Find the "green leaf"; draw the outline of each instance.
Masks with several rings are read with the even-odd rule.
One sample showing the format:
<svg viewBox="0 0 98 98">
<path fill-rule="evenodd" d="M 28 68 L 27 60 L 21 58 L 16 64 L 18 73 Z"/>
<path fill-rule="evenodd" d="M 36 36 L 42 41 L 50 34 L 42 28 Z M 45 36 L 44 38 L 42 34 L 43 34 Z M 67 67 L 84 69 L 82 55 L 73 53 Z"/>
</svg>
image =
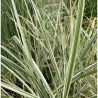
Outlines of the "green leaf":
<svg viewBox="0 0 98 98">
<path fill-rule="evenodd" d="M 1 82 L 1 87 L 5 88 L 12 91 L 17 93 L 26 97 L 33 98 L 40 98 L 36 96 L 27 92 L 26 92 L 18 87 L 14 85 L 12 85 L 7 83 Z"/>
<path fill-rule="evenodd" d="M 4 67 L 9 71 L 21 81 L 30 91 L 31 93 L 35 95 L 34 91 L 25 83 L 26 82 L 22 80 L 19 76 L 20 75 L 18 75 L 12 70 L 4 64 L 2 63 L 0 64 Z"/>
<path fill-rule="evenodd" d="M 79 0 L 78 13 L 77 21 L 75 31 L 74 37 L 71 49 L 69 60 L 68 65 L 65 71 L 66 71 L 66 75 L 64 80 L 66 81 L 64 85 L 63 98 L 68 98 L 69 89 L 71 84 L 71 81 L 74 70 L 76 57 L 77 50 L 79 39 L 79 37 L 81 29 L 83 15 L 84 9 L 85 0 Z"/>
</svg>

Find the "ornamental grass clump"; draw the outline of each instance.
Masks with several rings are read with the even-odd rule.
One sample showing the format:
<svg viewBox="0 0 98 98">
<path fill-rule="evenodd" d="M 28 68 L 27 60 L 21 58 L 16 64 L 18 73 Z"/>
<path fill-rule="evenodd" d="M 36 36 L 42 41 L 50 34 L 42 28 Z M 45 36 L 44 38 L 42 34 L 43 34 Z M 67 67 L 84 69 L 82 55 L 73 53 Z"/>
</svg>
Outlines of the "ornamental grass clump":
<svg viewBox="0 0 98 98">
<path fill-rule="evenodd" d="M 75 0 L 68 3 L 62 0 L 58 2 L 51 3 L 51 1 L 48 3 L 39 1 L 29 0 L 2 0 L 2 21 L 6 20 L 5 21 L 3 26 L 2 27 L 2 32 L 9 32 L 8 38 L 6 41 L 2 39 L 1 48 L 2 51 L 1 56 L 1 62 L 2 70 L 1 68 L 2 78 L 1 83 L 2 97 L 17 98 L 86 98 L 90 97 L 92 98 L 97 96 L 96 78 L 97 66 L 96 52 L 97 50 L 96 46 L 97 42 L 96 38 L 97 34 L 96 23 L 96 17 L 92 18 L 88 18 L 85 14 L 85 9 L 86 5 L 84 4 L 88 1 L 82 0 Z M 89 21 L 85 28 L 84 20 Z M 9 27 L 8 29 L 7 21 L 10 21 Z M 3 6 L 4 3 L 8 6 Z M 7 17 L 3 17 L 4 14 Z"/>
</svg>

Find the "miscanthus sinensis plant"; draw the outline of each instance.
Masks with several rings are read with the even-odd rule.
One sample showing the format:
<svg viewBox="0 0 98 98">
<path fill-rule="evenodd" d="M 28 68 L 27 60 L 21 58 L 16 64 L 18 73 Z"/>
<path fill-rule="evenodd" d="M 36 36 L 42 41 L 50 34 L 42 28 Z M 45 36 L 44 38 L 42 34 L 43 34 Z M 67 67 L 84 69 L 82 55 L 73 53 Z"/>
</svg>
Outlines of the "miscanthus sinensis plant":
<svg viewBox="0 0 98 98">
<path fill-rule="evenodd" d="M 96 42 L 97 31 L 95 27 L 96 21 L 96 17 L 92 19 L 86 17 L 84 12 L 85 6 L 85 0 L 77 0 L 71 1 L 68 7 L 63 0 L 61 0 L 59 4 L 58 3 L 46 4 L 46 5 L 34 2 L 33 0 L 9 0 L 9 3 L 7 0 L 3 0 L 2 3 L 2 9 L 5 10 L 6 14 L 8 18 L 3 17 L 4 12 L 2 10 L 2 18 L 7 25 L 7 20 L 11 20 L 11 24 L 9 24 L 9 28 L 6 28 L 8 25 L 2 27 L 3 31 L 6 30 L 6 34 L 10 28 L 10 32 L 14 35 L 10 37 L 6 43 L 2 41 L 1 50 L 2 48 L 1 62 L 2 70 L 2 81 L 1 83 L 2 97 L 17 98 L 90 98 L 94 98 L 97 96 L 96 79 L 96 74 L 97 70 L 96 69 L 97 65 L 96 56 L 96 48 L 97 40 Z M 85 29 L 84 26 L 84 17 L 88 22 Z M 8 6 L 4 6 L 5 3 Z M 12 28 L 12 32 L 11 31 Z"/>
</svg>

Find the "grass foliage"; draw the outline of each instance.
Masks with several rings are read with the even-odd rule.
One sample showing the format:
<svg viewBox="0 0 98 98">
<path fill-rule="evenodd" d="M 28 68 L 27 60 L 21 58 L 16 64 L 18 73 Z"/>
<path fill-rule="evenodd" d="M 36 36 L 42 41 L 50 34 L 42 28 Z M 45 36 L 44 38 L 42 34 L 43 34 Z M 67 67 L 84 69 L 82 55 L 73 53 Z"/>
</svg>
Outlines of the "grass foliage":
<svg viewBox="0 0 98 98">
<path fill-rule="evenodd" d="M 87 12 L 88 8 L 88 4 L 87 3 L 91 4 L 90 0 L 84 1 L 86 0 L 74 0 L 64 1 L 54 0 L 52 3 L 51 0 L 47 2 L 44 0 L 6 0 L 2 0 L 1 3 L 2 12 L 1 10 L 2 20 L 2 42 L 1 48 L 2 52 L 1 56 L 2 76 L 1 87 L 2 93 L 2 97 L 15 98 L 96 98 L 97 94 L 97 89 L 96 85 L 97 77 L 97 59 L 96 55 L 97 47 L 96 48 L 97 41 L 96 36 L 97 38 L 96 20 L 97 22 L 96 13 L 96 3 L 93 3 L 95 8 L 91 13 L 95 13 L 94 18 L 90 12 L 89 16 Z"/>
</svg>

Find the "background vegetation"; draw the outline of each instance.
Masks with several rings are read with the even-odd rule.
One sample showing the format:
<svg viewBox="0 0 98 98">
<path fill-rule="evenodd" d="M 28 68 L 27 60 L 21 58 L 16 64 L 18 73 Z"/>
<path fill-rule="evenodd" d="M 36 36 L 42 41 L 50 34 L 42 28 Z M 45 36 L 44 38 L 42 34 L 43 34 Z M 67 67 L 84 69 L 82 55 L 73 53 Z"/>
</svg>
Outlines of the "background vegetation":
<svg viewBox="0 0 98 98">
<path fill-rule="evenodd" d="M 97 0 L 83 0 L 83 2 L 79 0 L 40 0 L 1 0 L 1 25 L 2 23 L 1 30 L 1 46 L 2 52 L 1 59 L 2 71 L 1 69 L 2 75 L 2 98 L 7 98 L 5 97 L 12 98 L 97 98 L 97 73 L 96 75 L 97 69 L 97 58 L 96 54 L 97 48 L 97 38 L 96 40 L 97 32 Z M 85 7 L 84 5 L 85 2 Z"/>
</svg>

